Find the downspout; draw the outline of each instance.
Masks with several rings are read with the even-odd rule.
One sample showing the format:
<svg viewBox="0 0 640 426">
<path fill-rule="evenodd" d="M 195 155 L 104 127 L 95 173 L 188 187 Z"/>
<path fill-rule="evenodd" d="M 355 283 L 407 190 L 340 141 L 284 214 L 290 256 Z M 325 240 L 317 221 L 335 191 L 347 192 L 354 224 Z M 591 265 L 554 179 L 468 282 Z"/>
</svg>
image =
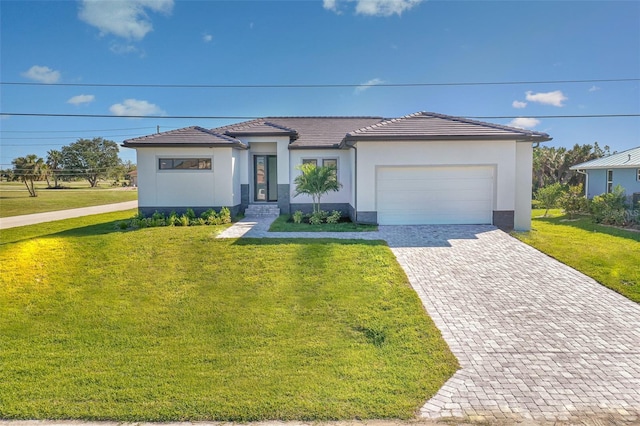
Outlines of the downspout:
<svg viewBox="0 0 640 426">
<path fill-rule="evenodd" d="M 576 171 L 577 173 L 585 175 L 585 183 L 584 187 L 585 197 L 588 198 L 588 181 L 589 177 L 585 170 L 576 169 Z"/>
</svg>

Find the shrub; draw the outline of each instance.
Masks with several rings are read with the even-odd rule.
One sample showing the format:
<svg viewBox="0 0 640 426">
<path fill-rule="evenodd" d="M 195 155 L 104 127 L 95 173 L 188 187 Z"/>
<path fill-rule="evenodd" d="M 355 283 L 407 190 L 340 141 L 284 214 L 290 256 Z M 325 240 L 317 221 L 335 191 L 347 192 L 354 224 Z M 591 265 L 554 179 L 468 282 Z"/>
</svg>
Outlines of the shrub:
<svg viewBox="0 0 640 426">
<path fill-rule="evenodd" d="M 231 223 L 231 214 L 230 210 L 226 207 L 222 207 L 218 215 L 219 219 L 220 219 L 222 224 Z"/>
<path fill-rule="evenodd" d="M 558 202 L 563 194 L 563 186 L 559 183 L 553 183 L 553 184 L 542 187 L 537 190 L 535 194 L 535 198 L 538 202 L 541 207 L 546 209 L 544 216 L 547 217 L 549 209 L 553 208 L 557 206 Z"/>
<path fill-rule="evenodd" d="M 333 210 L 331 214 L 326 218 L 326 223 L 329 224 L 337 224 L 342 216 L 340 211 L 334 210 Z"/>
<path fill-rule="evenodd" d="M 323 221 L 328 217 L 328 213 L 325 211 L 320 210 L 313 213 L 309 216 L 309 223 L 313 225 L 317 225 L 322 224 Z"/>
<path fill-rule="evenodd" d="M 185 213 L 184 216 L 186 216 L 189 220 L 190 221 L 195 220 L 197 217 L 193 209 L 191 208 L 187 208 Z"/>
<path fill-rule="evenodd" d="M 587 209 L 587 200 L 583 192 L 583 184 L 579 184 L 575 186 L 570 186 L 567 191 L 562 194 L 560 198 L 558 203 L 563 210 L 572 218 L 573 218 L 575 214 L 586 211 Z"/>
<path fill-rule="evenodd" d="M 619 184 L 609 193 L 605 193 L 594 197 L 590 204 L 590 209 L 595 222 L 612 225 L 622 226 L 626 224 L 626 211 L 627 207 L 626 200 L 626 196 L 623 188 Z"/>
<path fill-rule="evenodd" d="M 292 218 L 294 223 L 299 224 L 303 222 L 304 216 L 303 212 L 299 210 L 298 210 L 293 213 Z"/>
</svg>

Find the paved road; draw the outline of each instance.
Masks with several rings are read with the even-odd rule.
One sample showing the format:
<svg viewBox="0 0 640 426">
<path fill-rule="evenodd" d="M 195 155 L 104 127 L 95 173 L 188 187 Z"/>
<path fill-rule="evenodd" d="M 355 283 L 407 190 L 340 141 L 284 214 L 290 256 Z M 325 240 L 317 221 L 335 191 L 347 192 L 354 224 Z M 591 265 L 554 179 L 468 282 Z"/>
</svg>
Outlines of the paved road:
<svg viewBox="0 0 640 426">
<path fill-rule="evenodd" d="M 60 220 L 78 217 L 111 212 L 133 209 L 137 208 L 139 202 L 135 201 L 126 202 L 88 207 L 33 214 L 0 218 L 0 229 L 5 229 L 35 224 Z"/>
<path fill-rule="evenodd" d="M 268 233 L 269 219 L 247 218 L 224 232 L 220 237 L 323 237 L 385 239 L 462 367 L 420 411 L 423 418 L 438 419 L 453 417 L 511 424 L 522 421 L 551 422 L 561 421 L 587 423 L 596 418 L 605 418 L 607 424 L 640 424 L 640 306 L 599 284 L 594 280 L 547 256 L 492 226 L 381 226 L 378 232 L 354 233 Z"/>
</svg>

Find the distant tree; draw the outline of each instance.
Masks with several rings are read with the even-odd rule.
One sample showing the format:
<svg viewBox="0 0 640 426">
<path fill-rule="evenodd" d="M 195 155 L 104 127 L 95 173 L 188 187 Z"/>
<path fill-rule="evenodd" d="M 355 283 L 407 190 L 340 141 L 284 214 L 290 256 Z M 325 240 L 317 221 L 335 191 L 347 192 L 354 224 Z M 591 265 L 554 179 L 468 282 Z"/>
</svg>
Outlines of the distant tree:
<svg viewBox="0 0 640 426">
<path fill-rule="evenodd" d="M 576 171 L 569 169 L 574 165 L 609 155 L 610 151 L 608 146 L 601 148 L 596 141 L 593 145 L 587 144 L 583 145 L 575 144 L 573 148 L 569 149 L 562 147 L 558 148 L 542 146 L 534 149 L 533 156 L 533 190 L 534 194 L 540 188 L 555 183 L 574 186 L 584 182 L 584 176 Z"/>
<path fill-rule="evenodd" d="M 335 166 L 317 166 L 311 163 L 306 163 L 297 167 L 302 173 L 294 179 L 294 184 L 296 185 L 294 197 L 302 194 L 311 195 L 313 203 L 313 213 L 320 212 L 320 207 L 321 197 L 331 191 L 338 191 L 342 185 L 337 180 L 337 171 Z"/>
<path fill-rule="evenodd" d="M 542 207 L 546 209 L 543 217 L 547 217 L 549 209 L 556 207 L 563 193 L 563 186 L 557 182 L 552 184 L 542 187 L 537 190 L 535 194 L 535 199 L 539 202 Z"/>
<path fill-rule="evenodd" d="M 95 138 L 93 139 L 81 139 L 67 146 L 62 147 L 62 165 L 66 174 L 87 179 L 91 187 L 95 187 L 101 178 L 107 178 L 114 168 L 120 165 L 121 161 L 118 156 L 119 149 L 117 143 L 112 141 L 101 138 Z"/>
<path fill-rule="evenodd" d="M 28 190 L 30 197 L 38 197 L 35 189 L 34 182 L 42 179 L 46 172 L 45 170 L 46 166 L 43 159 L 34 154 L 31 154 L 24 157 L 19 157 L 12 160 L 14 174 L 21 180 L 23 181 Z"/>
<path fill-rule="evenodd" d="M 46 165 L 47 165 L 49 174 L 53 176 L 54 180 L 54 187 L 59 188 L 58 179 L 61 172 L 61 168 L 63 160 L 62 152 L 58 150 L 50 150 L 47 152 Z"/>
</svg>

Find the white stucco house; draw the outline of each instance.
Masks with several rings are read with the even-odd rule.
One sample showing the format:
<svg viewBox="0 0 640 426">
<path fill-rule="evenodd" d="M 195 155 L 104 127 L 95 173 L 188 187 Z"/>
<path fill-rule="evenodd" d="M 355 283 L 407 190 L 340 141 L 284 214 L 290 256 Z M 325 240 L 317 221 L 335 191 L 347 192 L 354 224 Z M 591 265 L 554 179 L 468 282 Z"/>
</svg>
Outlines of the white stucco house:
<svg viewBox="0 0 640 426">
<path fill-rule="evenodd" d="M 585 195 L 589 198 L 605 193 L 610 193 L 618 184 L 624 189 L 629 199 L 635 206 L 640 200 L 640 147 L 636 147 L 628 150 L 572 166 L 570 170 L 576 170 L 586 175 Z"/>
<path fill-rule="evenodd" d="M 276 204 L 282 213 L 291 213 L 296 210 L 311 211 L 311 199 L 304 196 L 295 197 L 294 177 L 300 172 L 296 167 L 305 162 L 337 166 L 337 176 L 342 186 L 340 191 L 322 196 L 322 207 L 326 210 L 340 210 L 358 223 L 397 224 L 492 224 L 504 229 L 530 229 L 532 169 L 532 145 L 552 139 L 547 134 L 428 112 L 419 112 L 395 119 L 376 117 L 268 117 L 211 129 L 196 126 L 125 140 L 123 146 L 137 150 L 139 209 L 145 213 L 193 208 L 197 211 L 209 208 L 229 207 L 233 213 L 241 212 L 253 204 Z"/>
</svg>

